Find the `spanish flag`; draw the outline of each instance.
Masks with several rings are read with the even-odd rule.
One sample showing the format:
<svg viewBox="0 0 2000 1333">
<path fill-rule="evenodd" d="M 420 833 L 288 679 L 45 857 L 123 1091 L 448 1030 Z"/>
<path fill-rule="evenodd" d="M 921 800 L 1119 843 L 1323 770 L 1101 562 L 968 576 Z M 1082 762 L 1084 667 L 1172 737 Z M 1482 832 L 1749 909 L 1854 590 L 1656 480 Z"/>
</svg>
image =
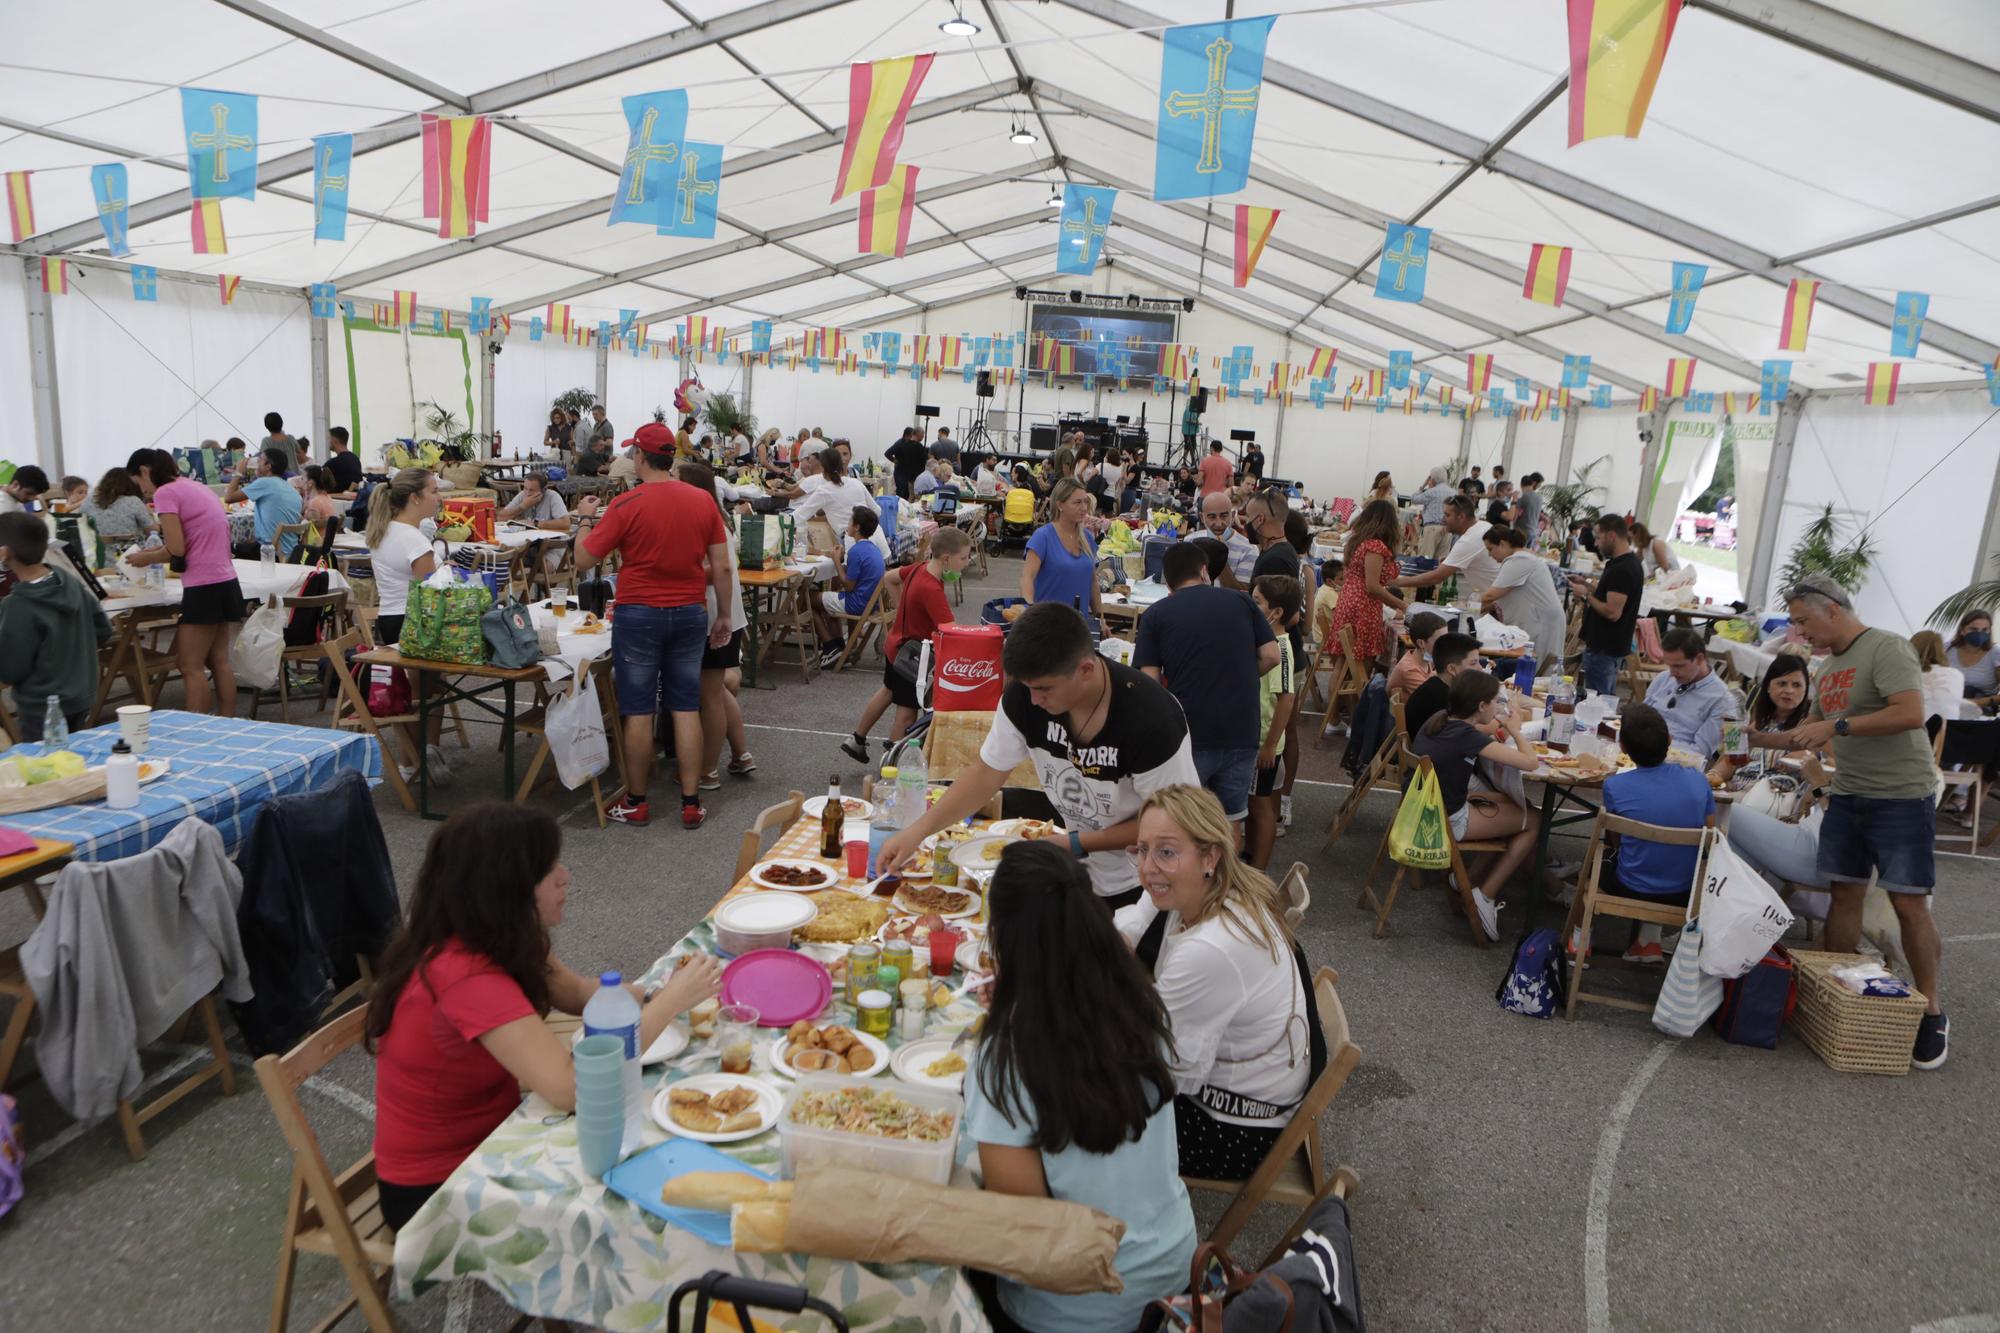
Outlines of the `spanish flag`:
<svg viewBox="0 0 2000 1333">
<path fill-rule="evenodd" d="M 850 102 L 846 134 L 832 202 L 836 202 L 851 194 L 888 185 L 902 141 L 907 116 L 935 55 L 925 54 L 850 65 Z"/>
<path fill-rule="evenodd" d="M 1246 287 L 1273 230 L 1281 210 L 1237 204 L 1234 215 L 1234 285 L 1239 288 Z"/>
<path fill-rule="evenodd" d="M 684 320 L 681 333 L 682 345 L 691 356 L 698 356 L 707 339 L 708 329 L 708 321 L 706 315 L 689 315 Z"/>
<path fill-rule="evenodd" d="M 240 275 L 218 274 L 218 284 L 221 302 L 225 307 L 232 304 L 241 281 Z"/>
<path fill-rule="evenodd" d="M 413 291 L 395 291 L 391 315 L 393 324 L 401 326 L 414 324 L 417 312 L 417 296 Z"/>
<path fill-rule="evenodd" d="M 1381 370 L 1369 370 L 1367 374 L 1367 396 L 1371 398 L 1380 397 L 1385 391 L 1385 372 Z"/>
<path fill-rule="evenodd" d="M 1696 358 L 1670 358 L 1667 369 L 1665 391 L 1668 398 L 1685 398 L 1691 391 L 1693 374 L 1698 363 Z"/>
<path fill-rule="evenodd" d="M 1467 354 L 1467 367 L 1468 391 L 1475 395 L 1483 394 L 1488 389 L 1492 372 L 1494 358 L 1492 354 Z"/>
<path fill-rule="evenodd" d="M 548 331 L 557 337 L 567 340 L 571 327 L 570 307 L 566 304 L 556 304 L 552 303 L 547 306 L 545 324 Z"/>
<path fill-rule="evenodd" d="M 905 164 L 892 166 L 889 180 L 882 186 L 862 191 L 859 208 L 859 253 L 902 257 L 908 244 L 910 226 L 916 200 L 916 180 L 918 168 Z"/>
<path fill-rule="evenodd" d="M 1337 349 L 1316 348 L 1310 353 L 1306 366 L 1307 379 L 1328 379 L 1333 373 L 1337 359 Z"/>
<path fill-rule="evenodd" d="M 424 189 L 423 216 L 438 219 L 440 238 L 472 237 L 478 224 L 488 221 L 487 194 L 490 171 L 490 133 L 488 120 L 481 116 L 440 117 L 426 113 L 421 116 Z"/>
<path fill-rule="evenodd" d="M 955 336 L 944 336 L 939 339 L 939 351 L 938 366 L 943 369 L 957 369 L 962 363 L 962 339 Z"/>
<path fill-rule="evenodd" d="M 224 228 L 220 198 L 194 198 L 190 212 L 192 247 L 195 254 L 222 254 L 227 252 L 226 234 Z"/>
<path fill-rule="evenodd" d="M 1865 405 L 1877 407 L 1891 406 L 1895 404 L 1900 370 L 1900 362 L 1878 362 L 1869 364 L 1864 400 Z"/>
<path fill-rule="evenodd" d="M 1522 295 L 1537 303 L 1558 307 L 1563 304 L 1569 278 L 1573 251 L 1571 247 L 1537 244 L 1532 247 Z"/>
<path fill-rule="evenodd" d="M 1819 284 L 1817 280 L 1795 279 L 1790 283 L 1785 300 L 1779 343 L 1781 350 L 1802 351 L 1806 349 L 1809 326 Z"/>
<path fill-rule="evenodd" d="M 1454 388 L 1447 384 L 1440 384 L 1438 391 L 1439 402 L 1441 411 L 1448 411 L 1452 406 L 1454 398 Z"/>
<path fill-rule="evenodd" d="M 68 284 L 66 260 L 60 258 L 44 257 L 41 261 L 41 279 L 43 293 L 57 295 L 67 294 Z"/>
<path fill-rule="evenodd" d="M 18 243 L 35 232 L 35 223 L 29 171 L 14 171 L 5 173 L 6 194 L 13 242 Z"/>
<path fill-rule="evenodd" d="M 720 325 L 711 330 L 710 339 L 710 349 L 714 357 L 719 360 L 726 355 L 727 339 L 726 329 Z"/>
<path fill-rule="evenodd" d="M 1642 390 L 1639 409 L 1642 414 L 1652 414 L 1658 407 L 1659 391 L 1656 387 L 1648 386 Z"/>
<path fill-rule="evenodd" d="M 914 366 L 926 365 L 929 359 L 930 339 L 927 335 L 918 334 L 908 337 L 909 363 Z"/>
<path fill-rule="evenodd" d="M 1571 147 L 1587 139 L 1616 136 L 1638 137 L 1676 24 L 1682 0 L 1568 0 L 1570 62 L 1568 143 Z"/>
</svg>

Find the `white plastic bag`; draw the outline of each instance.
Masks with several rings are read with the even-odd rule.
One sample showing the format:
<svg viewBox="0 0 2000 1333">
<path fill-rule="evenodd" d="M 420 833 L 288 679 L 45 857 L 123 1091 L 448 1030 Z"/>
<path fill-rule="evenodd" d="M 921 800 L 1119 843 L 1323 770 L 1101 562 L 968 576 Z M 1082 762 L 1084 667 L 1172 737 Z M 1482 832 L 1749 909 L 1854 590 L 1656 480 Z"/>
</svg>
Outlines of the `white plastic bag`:
<svg viewBox="0 0 2000 1333">
<path fill-rule="evenodd" d="M 594 677 L 588 672 L 580 672 L 571 691 L 557 694 L 546 707 L 545 735 L 561 781 L 570 789 L 578 788 L 607 767 L 609 760 L 608 744 Z"/>
<path fill-rule="evenodd" d="M 231 667 L 239 685 L 260 690 L 277 688 L 281 668 L 286 618 L 276 598 L 272 598 L 258 608 L 243 624 L 230 649 Z"/>
<path fill-rule="evenodd" d="M 1728 980 L 1741 977 L 1764 958 L 1793 922 L 1793 913 L 1763 877 L 1735 853 L 1723 833 L 1713 833 L 1701 889 L 1699 916 L 1702 940 L 1700 963 L 1703 973 Z"/>
</svg>

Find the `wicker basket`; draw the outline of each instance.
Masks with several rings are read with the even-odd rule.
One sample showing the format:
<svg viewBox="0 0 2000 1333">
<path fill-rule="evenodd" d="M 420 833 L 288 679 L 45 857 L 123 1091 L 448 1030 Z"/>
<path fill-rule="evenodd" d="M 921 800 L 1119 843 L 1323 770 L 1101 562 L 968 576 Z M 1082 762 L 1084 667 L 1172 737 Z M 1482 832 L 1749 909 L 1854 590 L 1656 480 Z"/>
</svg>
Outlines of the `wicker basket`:
<svg viewBox="0 0 2000 1333">
<path fill-rule="evenodd" d="M 1913 1045 L 1928 1001 L 1920 993 L 1904 998 L 1858 996 L 1831 975 L 1832 967 L 1863 961 L 1863 955 L 1791 950 L 1798 978 L 1798 1000 L 1792 1021 L 1804 1041 L 1831 1068 L 1840 1072 L 1903 1075 L 1910 1070 Z"/>
</svg>

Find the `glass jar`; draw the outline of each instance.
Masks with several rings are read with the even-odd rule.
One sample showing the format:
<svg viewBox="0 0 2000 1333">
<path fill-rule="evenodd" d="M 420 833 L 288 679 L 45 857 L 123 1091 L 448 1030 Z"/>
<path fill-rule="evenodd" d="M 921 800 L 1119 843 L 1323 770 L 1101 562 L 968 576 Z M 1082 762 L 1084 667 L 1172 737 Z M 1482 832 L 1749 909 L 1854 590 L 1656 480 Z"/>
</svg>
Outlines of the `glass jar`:
<svg viewBox="0 0 2000 1333">
<path fill-rule="evenodd" d="M 892 1020 L 891 997 L 887 992 L 877 989 L 870 989 L 860 993 L 857 999 L 860 1032 L 882 1039 L 889 1037 Z"/>
</svg>

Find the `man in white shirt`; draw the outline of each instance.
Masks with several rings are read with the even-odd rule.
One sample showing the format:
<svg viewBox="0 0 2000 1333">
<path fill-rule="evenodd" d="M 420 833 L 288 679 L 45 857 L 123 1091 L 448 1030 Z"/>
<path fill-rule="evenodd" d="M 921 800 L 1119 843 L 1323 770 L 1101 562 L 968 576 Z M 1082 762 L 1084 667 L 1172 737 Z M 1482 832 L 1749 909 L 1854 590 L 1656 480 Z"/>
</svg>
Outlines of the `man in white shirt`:
<svg viewBox="0 0 2000 1333">
<path fill-rule="evenodd" d="M 1401 576 L 1391 581 L 1391 587 L 1433 587 L 1456 575 L 1459 579 L 1461 597 L 1472 599 L 1473 604 L 1491 584 L 1500 567 L 1486 548 L 1484 537 L 1490 525 L 1478 518 L 1475 501 L 1466 495 L 1455 495 L 1445 502 L 1442 527 L 1452 537 L 1452 545 L 1438 566 L 1428 572 Z"/>
<path fill-rule="evenodd" d="M 1666 723 L 1673 743 L 1700 756 L 1704 763 L 1712 761 L 1721 748 L 1722 721 L 1741 716 L 1734 694 L 1713 671 L 1699 633 L 1687 627 L 1675 627 L 1662 636 L 1662 651 L 1667 670 L 1654 678 L 1645 695 L 1645 702 L 1660 712 Z"/>
<path fill-rule="evenodd" d="M 1228 558 L 1222 586 L 1248 590 L 1259 552 L 1258 547 L 1234 526 L 1235 509 L 1225 491 L 1202 497 L 1200 519 L 1208 534 L 1228 546 Z"/>
<path fill-rule="evenodd" d="M 32 464 L 20 467 L 9 482 L 0 487 L 0 512 L 22 512 L 27 505 L 37 502 L 49 489 L 49 480 L 43 469 Z"/>
</svg>

